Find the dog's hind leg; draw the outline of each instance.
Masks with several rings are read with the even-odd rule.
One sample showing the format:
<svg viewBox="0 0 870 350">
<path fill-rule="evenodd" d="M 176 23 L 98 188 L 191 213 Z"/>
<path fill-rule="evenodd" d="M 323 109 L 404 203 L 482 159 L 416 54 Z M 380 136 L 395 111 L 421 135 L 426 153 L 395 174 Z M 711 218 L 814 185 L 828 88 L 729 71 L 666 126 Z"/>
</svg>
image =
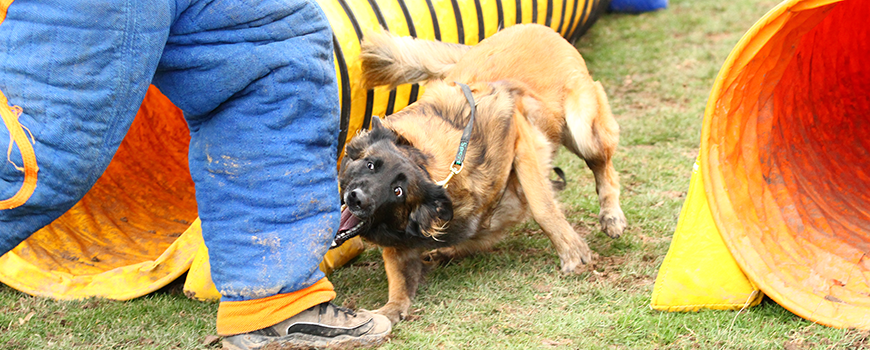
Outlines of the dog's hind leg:
<svg viewBox="0 0 870 350">
<path fill-rule="evenodd" d="M 524 117 L 515 118 L 518 130 L 514 168 L 533 217 L 547 235 L 553 244 L 561 261 L 561 272 L 566 273 L 575 272 L 577 267 L 591 261 L 592 253 L 585 241 L 574 230 L 560 209 L 548 177 L 550 168 L 547 159 L 551 154 L 550 147 L 539 147 L 543 141 L 547 143 L 545 136 L 532 127 Z"/>
<path fill-rule="evenodd" d="M 385 247 L 382 254 L 388 281 L 388 301 L 383 307 L 373 312 L 386 316 L 394 324 L 408 316 L 412 300 L 416 293 L 418 286 L 422 279 L 422 262 L 420 258 L 420 251 L 416 249 L 402 249 L 390 247 Z"/>
<path fill-rule="evenodd" d="M 613 116 L 604 90 L 600 82 L 590 82 L 582 84 L 570 92 L 565 104 L 565 115 L 568 129 L 563 132 L 563 145 L 585 161 L 594 174 L 600 207 L 599 220 L 603 231 L 609 236 L 615 238 L 622 234 L 627 224 L 624 214 L 620 207 L 619 200 L 619 182 L 618 175 L 612 163 L 612 157 L 617 148 L 619 128 Z"/>
</svg>

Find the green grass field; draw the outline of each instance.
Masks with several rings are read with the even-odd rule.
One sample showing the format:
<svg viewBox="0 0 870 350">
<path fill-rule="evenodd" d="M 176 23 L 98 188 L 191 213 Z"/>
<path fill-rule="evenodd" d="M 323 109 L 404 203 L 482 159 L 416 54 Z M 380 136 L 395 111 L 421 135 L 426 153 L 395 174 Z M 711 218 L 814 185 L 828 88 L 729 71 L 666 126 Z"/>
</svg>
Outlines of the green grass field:
<svg viewBox="0 0 870 350">
<path fill-rule="evenodd" d="M 637 15 L 607 14 L 577 44 L 595 78 L 604 84 L 622 130 L 620 148 L 614 163 L 621 174 L 622 205 L 630 224 L 625 236 L 614 241 L 600 232 L 597 222 L 598 207 L 591 174 L 582 161 L 563 151 L 556 162 L 568 175 L 569 187 L 559 195 L 569 219 L 600 257 L 584 274 L 561 276 L 558 259 L 547 239 L 534 222 L 520 226 L 491 251 L 434 269 L 420 289 L 410 319 L 394 326 L 392 338 L 382 349 L 849 349 L 870 348 L 869 332 L 827 328 L 802 319 L 768 300 L 743 312 L 707 311 L 692 313 L 666 313 L 650 310 L 649 303 L 656 273 L 667 251 L 689 183 L 692 166 L 696 158 L 706 99 L 721 65 L 742 34 L 778 2 L 770 0 L 672 0 L 667 10 Z M 0 284 L 0 349 L 213 349 L 221 346 L 212 338 L 217 304 L 191 301 L 173 284 L 156 293 L 130 301 L 89 300 L 66 302 L 34 298 Z M 387 285 L 379 250 L 370 246 L 362 256 L 330 276 L 339 294 L 337 302 L 348 307 L 374 309 L 386 302 Z"/>
</svg>

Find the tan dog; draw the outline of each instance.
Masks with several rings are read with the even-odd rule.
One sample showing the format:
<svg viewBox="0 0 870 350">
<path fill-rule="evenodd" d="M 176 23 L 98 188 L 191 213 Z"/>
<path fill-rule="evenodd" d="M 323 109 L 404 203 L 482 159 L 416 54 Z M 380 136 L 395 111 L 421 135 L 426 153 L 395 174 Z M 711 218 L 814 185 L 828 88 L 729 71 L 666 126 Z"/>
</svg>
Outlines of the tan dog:
<svg viewBox="0 0 870 350">
<path fill-rule="evenodd" d="M 370 33 L 360 54 L 367 87 L 427 81 L 425 92 L 418 101 L 382 121 L 374 117 L 372 130 L 358 135 L 347 146 L 340 174 L 343 201 L 347 208 L 337 242 L 358 234 L 382 247 L 389 286 L 389 301 L 378 312 L 397 322 L 407 314 L 422 276 L 423 258 L 438 263 L 489 248 L 504 236 L 507 229 L 531 216 L 550 238 L 561 260 L 561 272 L 570 273 L 591 260 L 591 250 L 561 212 L 549 176 L 554 156 L 560 143 L 583 159 L 593 171 L 600 203 L 600 223 L 604 232 L 614 238 L 621 235 L 627 224 L 619 203 L 618 175 L 610 161 L 618 143 L 618 126 L 613 117 L 602 86 L 592 80 L 578 51 L 550 28 L 538 25 L 514 25 L 472 47 L 393 36 L 387 33 Z M 476 112 L 462 167 L 453 164 L 473 107 Z M 469 100 L 458 83 L 468 84 L 473 97 Z M 450 169 L 459 170 L 452 178 Z"/>
</svg>

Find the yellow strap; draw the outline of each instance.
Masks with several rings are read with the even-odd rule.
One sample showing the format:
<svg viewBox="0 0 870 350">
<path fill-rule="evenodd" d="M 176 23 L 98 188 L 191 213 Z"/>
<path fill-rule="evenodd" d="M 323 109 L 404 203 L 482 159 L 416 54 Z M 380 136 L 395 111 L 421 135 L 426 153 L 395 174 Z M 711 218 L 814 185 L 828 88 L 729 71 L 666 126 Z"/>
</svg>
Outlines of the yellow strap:
<svg viewBox="0 0 870 350">
<path fill-rule="evenodd" d="M 0 0 L 0 22 L 4 22 L 9 7 L 14 0 Z"/>
<path fill-rule="evenodd" d="M 22 205 L 28 200 L 35 190 L 37 182 L 37 177 L 38 167 L 34 150 L 30 141 L 35 142 L 31 132 L 29 141 L 24 130 L 30 131 L 19 123 L 18 118 L 21 112 L 21 108 L 17 106 L 8 108 L 8 101 L 2 91 L 0 91 L 0 114 L 6 127 L 9 131 L 10 137 L 10 141 L 7 153 L 7 160 L 17 169 L 24 172 L 24 181 L 21 187 L 15 195 L 8 199 L 0 201 L 0 210 L 11 209 Z M 23 168 L 16 165 L 11 159 L 12 146 L 17 143 L 24 162 Z"/>
</svg>

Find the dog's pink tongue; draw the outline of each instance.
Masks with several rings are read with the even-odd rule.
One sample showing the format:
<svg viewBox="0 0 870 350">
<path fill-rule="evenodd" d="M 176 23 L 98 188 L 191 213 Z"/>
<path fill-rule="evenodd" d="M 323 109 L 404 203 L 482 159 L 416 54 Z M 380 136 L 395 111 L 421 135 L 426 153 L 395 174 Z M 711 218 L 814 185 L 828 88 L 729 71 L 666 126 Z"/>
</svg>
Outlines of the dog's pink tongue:
<svg viewBox="0 0 870 350">
<path fill-rule="evenodd" d="M 357 225 L 361 221 L 357 217 L 352 214 L 347 208 L 344 208 L 341 213 L 340 225 L 339 232 L 346 231 L 352 228 Z"/>
</svg>

